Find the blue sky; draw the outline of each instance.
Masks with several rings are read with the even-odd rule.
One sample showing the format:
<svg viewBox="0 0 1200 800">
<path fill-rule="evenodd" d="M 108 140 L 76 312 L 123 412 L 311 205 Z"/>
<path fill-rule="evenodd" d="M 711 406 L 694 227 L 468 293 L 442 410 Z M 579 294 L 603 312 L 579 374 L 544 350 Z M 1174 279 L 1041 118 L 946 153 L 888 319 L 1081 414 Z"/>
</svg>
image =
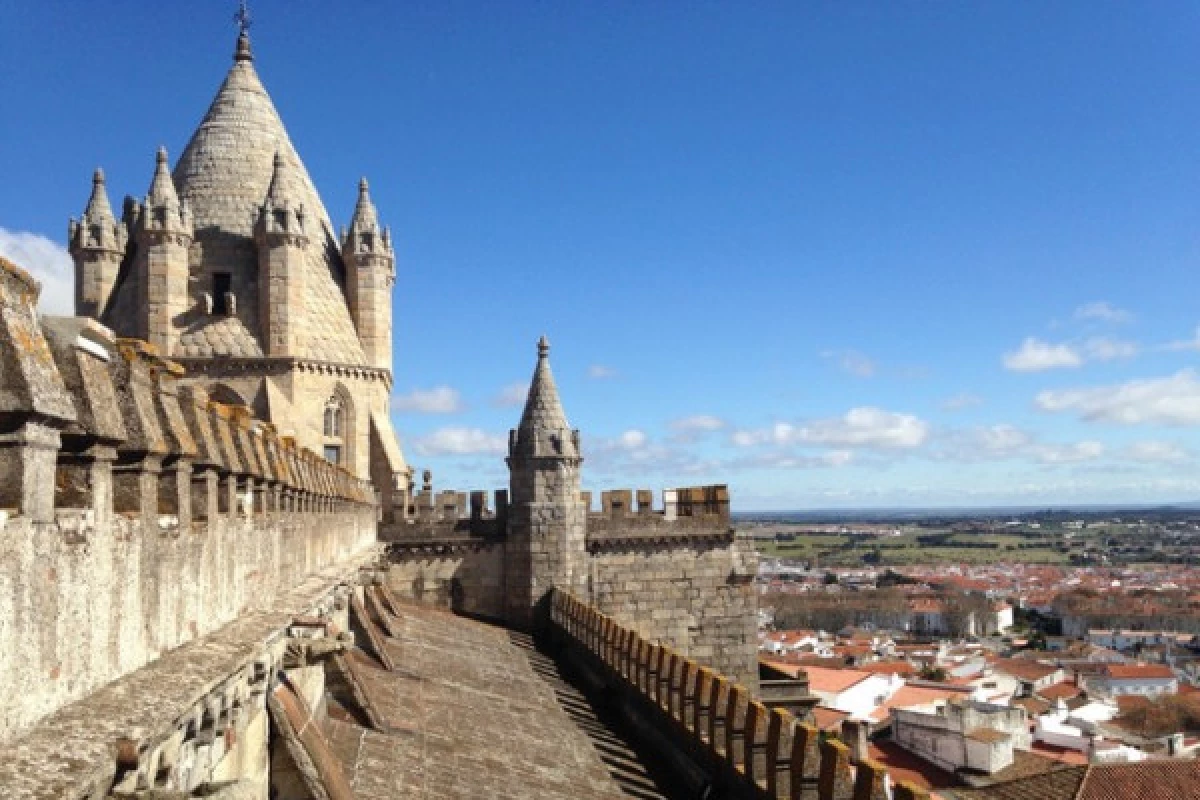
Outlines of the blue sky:
<svg viewBox="0 0 1200 800">
<path fill-rule="evenodd" d="M 569 417 L 585 435 L 585 481 L 591 488 L 729 482 L 737 509 L 1200 501 L 1200 375 L 1195 371 L 1200 342 L 1200 7 L 1186 3 L 377 3 L 355 4 L 253 2 L 255 63 L 336 223 L 347 221 L 361 173 L 397 239 L 395 420 L 409 459 L 444 487 L 496 487 L 506 480 L 501 454 L 544 331 Z M 51 307 L 70 293 L 62 252 L 67 217 L 82 211 L 95 165 L 106 168 L 112 199 L 146 192 L 158 144 L 178 155 L 230 65 L 233 3 L 0 3 L 0 249 L 41 274 Z"/>
</svg>

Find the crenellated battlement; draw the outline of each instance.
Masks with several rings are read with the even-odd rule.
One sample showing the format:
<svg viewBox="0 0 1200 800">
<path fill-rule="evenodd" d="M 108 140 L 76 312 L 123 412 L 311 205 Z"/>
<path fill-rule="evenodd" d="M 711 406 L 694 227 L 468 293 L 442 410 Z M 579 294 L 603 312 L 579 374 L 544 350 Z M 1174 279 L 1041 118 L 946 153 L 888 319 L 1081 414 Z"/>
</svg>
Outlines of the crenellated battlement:
<svg viewBox="0 0 1200 800">
<path fill-rule="evenodd" d="M 421 488 L 414 493 L 402 519 L 381 526 L 380 540 L 402 547 L 410 545 L 422 547 L 435 543 L 463 543 L 467 540 L 501 540 L 505 535 L 509 510 L 509 493 L 507 489 L 462 491 L 454 490 L 434 491 L 431 472 L 425 470 Z"/>
<path fill-rule="evenodd" d="M 669 537 L 733 537 L 733 532 L 730 521 L 728 488 L 724 485 L 663 489 L 661 506 L 655 508 L 654 491 L 647 489 L 615 489 L 600 493 L 600 510 L 593 509 L 593 493 L 585 491 L 580 494 L 587 511 L 588 544 L 590 549 L 616 542 Z"/>
</svg>

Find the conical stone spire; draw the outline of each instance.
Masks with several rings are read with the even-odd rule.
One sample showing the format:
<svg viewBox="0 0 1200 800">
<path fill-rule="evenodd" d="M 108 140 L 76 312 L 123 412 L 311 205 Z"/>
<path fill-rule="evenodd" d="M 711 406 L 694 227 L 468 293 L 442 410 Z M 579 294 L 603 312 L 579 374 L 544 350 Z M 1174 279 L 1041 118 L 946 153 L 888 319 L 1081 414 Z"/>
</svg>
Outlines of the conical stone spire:
<svg viewBox="0 0 1200 800">
<path fill-rule="evenodd" d="M 120 252 L 124 250 L 126 242 L 126 232 L 124 226 L 117 221 L 113 214 L 105 186 L 105 176 L 102 168 L 97 168 L 94 173 L 92 190 L 81 220 L 70 220 L 68 241 L 72 250 L 92 250 L 112 252 Z"/>
<path fill-rule="evenodd" d="M 353 230 L 377 232 L 378 226 L 376 209 L 370 197 L 367 179 L 363 176 L 359 182 L 357 203 L 350 223 Z"/>
<path fill-rule="evenodd" d="M 97 167 L 93 176 L 93 188 L 86 208 L 84 212 L 84 220 L 93 224 L 114 224 L 115 220 L 106 190 L 104 173 L 102 168 Z"/>
<path fill-rule="evenodd" d="M 511 438 L 510 449 L 515 456 L 579 458 L 578 432 L 571 430 L 562 405 L 549 361 L 550 346 L 546 337 L 542 336 L 538 343 L 538 358 L 520 423 Z"/>
<path fill-rule="evenodd" d="M 147 196 L 147 205 L 178 205 L 178 196 L 168 168 L 168 156 L 165 147 L 159 147 L 156 156 L 156 169 Z"/>
<path fill-rule="evenodd" d="M 283 176 L 289 208 L 304 212 L 304 233 L 312 240 L 304 255 L 305 291 L 301 301 L 309 329 L 304 348 L 297 356 L 332 363 L 356 365 L 369 363 L 359 340 L 343 290 L 335 277 L 343 273 L 336 230 L 258 74 L 248 40 L 240 36 L 233 62 L 208 109 L 174 167 L 173 174 L 180 199 L 192 212 L 199 252 L 220 252 L 221 268 L 234 274 L 234 284 L 254 282 L 259 267 L 255 237 L 263 206 L 276 176 Z M 262 332 L 255 329 L 255 321 L 229 317 L 214 321 L 205 319 L 184 334 L 180 343 L 194 356 L 253 354 L 260 349 Z M 226 329 L 216 336 L 214 325 Z"/>
<path fill-rule="evenodd" d="M 289 175 L 283 155 L 277 149 L 273 160 L 272 175 L 266 197 L 267 204 L 276 207 L 285 207 L 290 205 L 292 192 L 289 179 Z"/>
<path fill-rule="evenodd" d="M 285 158 L 281 152 L 277 151 L 273 161 L 273 172 L 264 202 L 260 211 L 259 222 L 255 232 L 256 238 L 264 235 L 285 235 L 291 237 L 300 237 L 295 241 L 290 243 L 302 246 L 308 243 L 304 228 L 305 216 L 303 204 L 297 204 L 296 198 L 297 192 L 291 172 L 287 167 Z M 303 297 L 294 298 L 297 303 L 303 304 Z M 259 238 L 260 245 L 266 243 Z"/>
</svg>

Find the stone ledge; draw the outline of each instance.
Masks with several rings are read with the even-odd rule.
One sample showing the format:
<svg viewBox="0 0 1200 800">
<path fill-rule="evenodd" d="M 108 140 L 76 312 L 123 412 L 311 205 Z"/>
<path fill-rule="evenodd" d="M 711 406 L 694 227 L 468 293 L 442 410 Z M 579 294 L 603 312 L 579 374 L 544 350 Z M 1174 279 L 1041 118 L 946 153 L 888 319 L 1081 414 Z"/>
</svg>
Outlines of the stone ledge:
<svg viewBox="0 0 1200 800">
<path fill-rule="evenodd" d="M 730 544 L 737 538 L 735 529 L 711 530 L 648 532 L 644 533 L 589 535 L 587 539 L 587 548 L 589 552 L 627 548 L 644 548 L 648 546 L 686 546 L 692 544 Z"/>
<path fill-rule="evenodd" d="M 132 738 L 144 744 L 169 736 L 180 719 L 231 676 L 250 666 L 266 646 L 284 637 L 295 616 L 310 613 L 335 587 L 355 577 L 361 568 L 377 560 L 377 550 L 373 546 L 339 564 L 314 573 L 280 596 L 271 610 L 247 610 L 239 618 L 211 634 L 172 650 L 148 665 L 51 714 L 24 735 L 8 743 L 9 757 L 0 764 L 0 795 L 8 800 L 48 800 L 69 797 L 105 796 L 115 777 L 119 740 Z"/>
</svg>

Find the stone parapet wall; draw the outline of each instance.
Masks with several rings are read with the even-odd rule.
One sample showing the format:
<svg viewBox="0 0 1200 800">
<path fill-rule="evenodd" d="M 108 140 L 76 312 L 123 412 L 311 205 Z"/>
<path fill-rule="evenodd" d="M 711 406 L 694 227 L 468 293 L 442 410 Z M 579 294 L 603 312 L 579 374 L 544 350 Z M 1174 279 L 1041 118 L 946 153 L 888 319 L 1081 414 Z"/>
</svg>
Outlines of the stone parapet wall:
<svg viewBox="0 0 1200 800">
<path fill-rule="evenodd" d="M 786 710 L 769 707 L 755 700 L 750 689 L 673 649 L 650 641 L 637 632 L 568 593 L 555 591 L 549 601 L 552 630 L 560 646 L 584 652 L 612 687 L 635 699 L 655 716 L 656 729 L 665 731 L 678 751 L 688 754 L 712 779 L 718 795 L 732 798 L 836 800 L 928 800 L 930 794 L 910 784 L 892 781 L 885 768 L 836 738 L 824 738 L 815 726 L 802 722 Z"/>
<path fill-rule="evenodd" d="M 596 607 L 653 641 L 669 643 L 688 656 L 715 667 L 748 686 L 757 688 L 757 595 L 753 582 L 757 566 L 757 555 L 751 543 L 726 531 L 724 536 L 711 538 L 683 535 L 641 542 L 624 538 L 593 550 L 590 560 L 591 597 Z"/>
<path fill-rule="evenodd" d="M 184 371 L 143 341 L 118 339 L 95 321 L 72 318 L 39 319 L 35 310 L 39 287 L 23 270 L 0 258 L 0 668 L 8 678 L 0 687 L 0 738 L 10 737 L 54 710 L 265 603 L 313 572 L 369 550 L 375 541 L 377 509 L 371 485 L 287 440 L 243 409 L 209 402 L 202 390 L 177 384 Z"/>
<path fill-rule="evenodd" d="M 504 541 L 439 540 L 420 543 L 390 543 L 385 546 L 388 568 L 385 575 L 386 584 L 396 595 L 424 605 L 432 605 L 498 620 L 504 619 L 506 611 L 504 572 Z"/>
<path fill-rule="evenodd" d="M 617 489 L 600 492 L 601 508 L 597 511 L 592 508 L 593 492 L 581 492 L 581 498 L 587 510 L 589 535 L 654 535 L 693 532 L 728 531 L 731 525 L 728 487 L 724 485 L 705 486 L 668 489 L 662 490 L 662 508 L 655 508 L 653 491 L 646 489 Z"/>
</svg>

